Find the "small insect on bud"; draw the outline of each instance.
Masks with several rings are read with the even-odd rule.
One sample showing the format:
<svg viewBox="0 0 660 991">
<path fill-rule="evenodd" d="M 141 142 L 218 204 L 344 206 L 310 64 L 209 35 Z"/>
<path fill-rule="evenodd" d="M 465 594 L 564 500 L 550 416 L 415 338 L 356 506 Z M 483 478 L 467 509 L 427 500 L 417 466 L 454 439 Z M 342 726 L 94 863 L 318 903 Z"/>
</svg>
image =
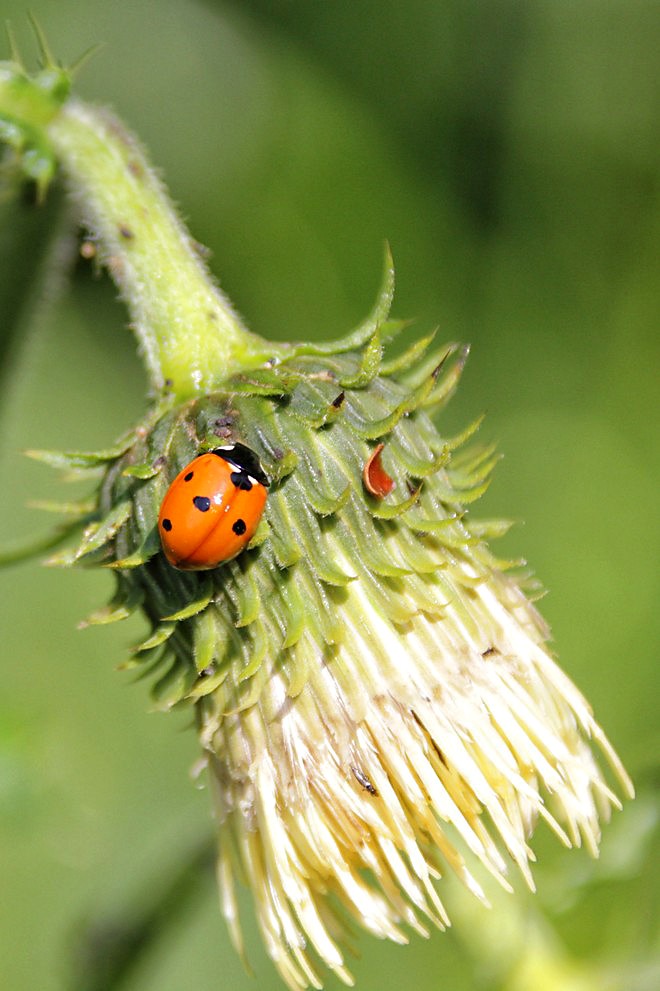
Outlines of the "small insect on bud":
<svg viewBox="0 0 660 991">
<path fill-rule="evenodd" d="M 207 570 L 233 559 L 246 547 L 256 531 L 265 506 L 269 482 L 260 465 L 257 455 L 244 445 L 239 443 L 211 451 L 196 458 L 179 473 L 169 487 L 161 506 L 158 524 L 163 550 L 170 564 L 180 570 Z"/>
<path fill-rule="evenodd" d="M 384 443 L 379 443 L 365 464 L 363 472 L 363 479 L 365 487 L 370 494 L 377 498 L 383 499 L 391 492 L 395 485 L 394 481 L 387 473 L 382 465 L 381 455 L 384 448 Z"/>
</svg>

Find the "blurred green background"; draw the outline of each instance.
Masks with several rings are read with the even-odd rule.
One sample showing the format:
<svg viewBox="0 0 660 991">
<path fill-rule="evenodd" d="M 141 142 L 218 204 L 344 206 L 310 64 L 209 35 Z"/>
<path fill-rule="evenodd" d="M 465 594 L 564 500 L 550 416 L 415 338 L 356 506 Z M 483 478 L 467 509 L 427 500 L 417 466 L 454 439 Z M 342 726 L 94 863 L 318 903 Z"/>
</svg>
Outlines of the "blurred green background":
<svg viewBox="0 0 660 991">
<path fill-rule="evenodd" d="M 32 5 L 58 57 L 67 63 L 98 40 L 107 43 L 78 80 L 80 95 L 113 106 L 150 148 L 195 236 L 212 250 L 212 267 L 252 328 L 275 339 L 338 336 L 368 311 L 379 281 L 383 240 L 389 238 L 397 267 L 396 315 L 416 317 L 420 332 L 438 324 L 441 338 L 471 341 L 473 350 L 459 394 L 443 420 L 452 430 L 486 409 L 483 439 L 497 439 L 505 456 L 479 512 L 525 520 L 501 546 L 502 554 L 524 554 L 550 593 L 543 603 L 563 665 L 586 694 L 634 778 L 640 795 L 605 831 L 601 861 L 594 865 L 583 852 L 565 852 L 541 828 L 536 836 L 538 896 L 511 899 L 522 925 L 539 924 L 561 956 L 598 975 L 594 987 L 655 991 L 660 984 L 657 896 L 658 616 L 658 408 L 660 212 L 660 4 L 655 0 L 379 0 L 238 2 L 44 0 Z M 166 885 L 209 827 L 208 795 L 189 779 L 197 748 L 185 717 L 148 716 L 148 687 L 113 669 L 142 630 L 141 622 L 78 632 L 75 624 L 109 596 L 111 581 L 104 575 L 50 571 L 29 563 L 0 574 L 2 692 L 0 698 L 0 982 L 10 991 L 72 989 L 76 947 L 91 921 L 126 921 Z M 2 338 L 0 544 L 46 531 L 50 521 L 26 503 L 63 495 L 51 471 L 20 456 L 25 447 L 102 448 L 134 421 L 144 407 L 144 381 L 124 312 L 109 284 L 78 262 L 70 285 L 54 276 L 52 258 L 77 246 L 53 240 L 63 203 L 56 196 L 41 210 L 26 200 L 0 202 L 0 330 Z M 454 929 L 402 950 L 361 936 L 354 970 L 360 991 L 509 988 L 518 962 L 500 939 L 498 913 L 463 926 Z M 127 991 L 281 988 L 253 933 L 247 939 L 257 979 L 246 977 L 224 934 L 212 879 L 203 875 L 198 888 L 126 982 Z M 5 0 L 4 8 L 25 50 L 33 48 L 23 4 Z M 522 975 L 518 989 L 537 989 L 539 981 Z"/>
</svg>

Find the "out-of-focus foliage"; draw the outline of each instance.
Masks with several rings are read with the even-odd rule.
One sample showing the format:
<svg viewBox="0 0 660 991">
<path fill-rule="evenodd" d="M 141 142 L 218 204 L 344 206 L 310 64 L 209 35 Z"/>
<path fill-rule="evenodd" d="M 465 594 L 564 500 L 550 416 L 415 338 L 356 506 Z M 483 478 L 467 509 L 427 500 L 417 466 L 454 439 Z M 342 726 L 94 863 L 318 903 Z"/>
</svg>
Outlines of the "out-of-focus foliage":
<svg viewBox="0 0 660 991">
<path fill-rule="evenodd" d="M 35 9 L 59 58 L 69 62 L 97 40 L 107 43 L 78 80 L 81 96 L 112 104 L 149 146 L 196 237 L 212 249 L 214 269 L 253 329 L 276 338 L 337 336 L 368 310 L 378 282 L 383 238 L 390 239 L 397 267 L 396 315 L 417 317 L 420 330 L 439 324 L 442 338 L 472 341 L 473 353 L 451 415 L 453 427 L 488 409 L 483 434 L 498 439 L 506 457 L 480 511 L 524 519 L 502 551 L 525 554 L 551 594 L 543 603 L 563 665 L 586 693 L 642 793 L 606 831 L 601 862 L 561 850 L 538 831 L 539 893 L 529 905 L 557 935 L 562 951 L 627 991 L 658 986 L 654 785 L 657 781 L 658 512 L 657 393 L 660 303 L 659 5 L 651 0 L 616 0 L 608 5 L 550 0 L 291 2 L 148 0 L 138 4 L 43 0 Z M 187 778 L 197 750 L 183 720 L 145 715 L 147 691 L 113 670 L 128 648 L 126 628 L 76 631 L 74 626 L 108 594 L 103 576 L 45 571 L 31 564 L 0 575 L 2 693 L 0 699 L 0 959 L 7 988 L 70 988 L 71 946 L 86 920 L 131 906 L 165 886 L 205 828 L 209 801 Z M 63 261 L 75 256 L 61 202 L 37 209 L 25 195 L 0 201 L 0 329 L 2 348 L 0 537 L 3 543 L 46 530 L 50 521 L 25 503 L 53 497 L 51 472 L 20 457 L 21 447 L 103 447 L 142 409 L 144 381 L 122 309 L 88 263 L 77 263 L 70 288 L 57 275 Z M 259 984 L 248 979 L 229 947 L 210 882 L 147 954 L 126 989 L 278 988 L 255 937 L 250 948 Z M 497 925 L 477 948 L 458 922 L 453 932 L 403 950 L 362 938 L 355 971 L 361 991 L 390 987 L 496 989 L 507 979 L 498 956 Z M 31 47 L 21 3 L 4 4 L 25 49 Z"/>
</svg>

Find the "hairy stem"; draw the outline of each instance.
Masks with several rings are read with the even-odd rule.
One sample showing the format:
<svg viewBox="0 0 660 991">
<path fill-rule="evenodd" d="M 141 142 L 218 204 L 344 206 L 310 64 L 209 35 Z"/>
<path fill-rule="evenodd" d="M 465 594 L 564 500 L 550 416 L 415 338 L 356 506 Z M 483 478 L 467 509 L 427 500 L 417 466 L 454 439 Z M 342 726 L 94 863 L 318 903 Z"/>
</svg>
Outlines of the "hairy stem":
<svg viewBox="0 0 660 991">
<path fill-rule="evenodd" d="M 33 76 L 26 72 L 16 52 L 13 61 L 0 63 L 0 139 L 14 149 L 25 176 L 35 182 L 40 200 L 45 194 L 58 165 L 97 246 L 98 257 L 106 264 L 125 301 L 154 393 L 167 389 L 180 400 L 215 391 L 233 373 L 259 365 L 286 352 L 286 346 L 272 345 L 248 331 L 212 278 L 139 142 L 110 111 L 83 103 L 70 96 L 71 73 L 55 64 L 41 37 L 44 68 Z"/>
<path fill-rule="evenodd" d="M 273 351 L 261 339 L 248 332 L 224 295 L 214 284 L 192 240 L 175 211 L 159 179 L 152 170 L 139 143 L 110 112 L 69 99 L 48 126 L 48 137 L 99 249 L 128 306 L 153 389 L 169 388 L 181 399 L 214 390 L 223 379 L 240 367 L 259 364 Z"/>
</svg>

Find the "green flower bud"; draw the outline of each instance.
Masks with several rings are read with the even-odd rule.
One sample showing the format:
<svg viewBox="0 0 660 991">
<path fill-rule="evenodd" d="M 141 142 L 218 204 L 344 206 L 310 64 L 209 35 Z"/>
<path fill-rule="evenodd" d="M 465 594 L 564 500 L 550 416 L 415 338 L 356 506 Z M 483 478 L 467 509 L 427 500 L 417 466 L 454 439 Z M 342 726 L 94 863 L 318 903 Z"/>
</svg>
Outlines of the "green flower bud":
<svg viewBox="0 0 660 991">
<path fill-rule="evenodd" d="M 220 850 L 218 866 L 224 912 L 237 950 L 244 952 L 235 896 L 236 878 L 247 881 L 267 950 L 289 988 L 321 987 L 320 964 L 351 984 L 341 943 L 344 916 L 377 936 L 405 943 L 408 931 L 448 925 L 441 878 L 452 871 L 476 897 L 486 900 L 474 870 L 480 863 L 506 888 L 512 864 L 532 887 L 530 837 L 539 818 L 566 844 L 598 849 L 601 820 L 620 804 L 598 765 L 601 751 L 626 794 L 633 794 L 630 780 L 586 703 L 549 654 L 547 628 L 511 567 L 493 556 L 486 542 L 506 530 L 506 523 L 474 521 L 467 509 L 486 490 L 496 458 L 493 448 L 468 444 L 480 421 L 456 437 L 446 437 L 435 418 L 452 395 L 465 363 L 467 348 L 425 338 L 394 358 L 389 345 L 406 326 L 389 318 L 394 272 L 387 256 L 383 286 L 372 315 L 350 335 L 334 343 L 273 346 L 246 332 L 210 280 L 136 143 L 106 115 L 69 101 L 46 130 L 132 311 L 157 398 L 143 423 L 109 450 L 88 454 L 33 454 L 55 466 L 100 478 L 91 504 L 81 504 L 69 529 L 79 531 L 78 542 L 50 559 L 61 564 L 105 567 L 116 573 L 116 596 L 86 622 L 111 623 L 141 609 L 150 629 L 125 666 L 150 671 L 156 704 L 193 709 L 215 808 Z M 161 502 L 174 477 L 200 453 L 236 443 L 254 450 L 271 484 L 259 529 L 241 555 L 208 571 L 181 571 L 167 563 L 157 528 Z M 209 325 L 224 327 L 209 342 Z"/>
<path fill-rule="evenodd" d="M 492 448 L 468 448 L 439 432 L 431 416 L 451 396 L 467 352 L 454 345 L 388 361 L 383 344 L 397 327 L 387 323 L 390 281 L 374 314 L 353 338 L 325 347 L 304 346 L 278 365 L 234 376 L 221 392 L 190 400 L 155 417 L 107 467 L 98 496 L 98 517 L 68 559 L 110 566 L 118 571 L 118 590 L 105 622 L 140 607 L 152 623 L 148 638 L 136 648 L 130 666 L 149 666 L 159 707 L 192 705 L 216 807 L 223 906 L 236 947 L 243 952 L 234 892 L 235 877 L 247 878 L 266 947 L 291 988 L 319 986 L 318 960 L 350 981 L 328 897 L 330 891 L 351 917 L 377 936 L 406 942 L 405 929 L 449 924 L 437 878 L 453 870 L 477 897 L 485 898 L 471 865 L 478 860 L 506 887 L 511 860 L 531 886 L 529 835 L 541 817 L 566 845 L 585 843 L 596 854 L 600 819 L 619 803 L 602 776 L 589 740 L 605 754 L 626 792 L 630 781 L 580 694 L 556 666 L 547 649 L 545 624 L 514 578 L 492 556 L 483 538 L 503 531 L 503 523 L 472 523 L 465 508 L 486 489 L 494 459 Z M 252 447 L 272 481 L 261 528 L 244 554 L 212 571 L 182 572 L 170 567 L 160 549 L 156 525 L 160 503 L 171 479 L 201 451 L 238 441 Z M 367 493 L 363 468 L 377 444 L 395 488 L 382 500 Z"/>
</svg>

